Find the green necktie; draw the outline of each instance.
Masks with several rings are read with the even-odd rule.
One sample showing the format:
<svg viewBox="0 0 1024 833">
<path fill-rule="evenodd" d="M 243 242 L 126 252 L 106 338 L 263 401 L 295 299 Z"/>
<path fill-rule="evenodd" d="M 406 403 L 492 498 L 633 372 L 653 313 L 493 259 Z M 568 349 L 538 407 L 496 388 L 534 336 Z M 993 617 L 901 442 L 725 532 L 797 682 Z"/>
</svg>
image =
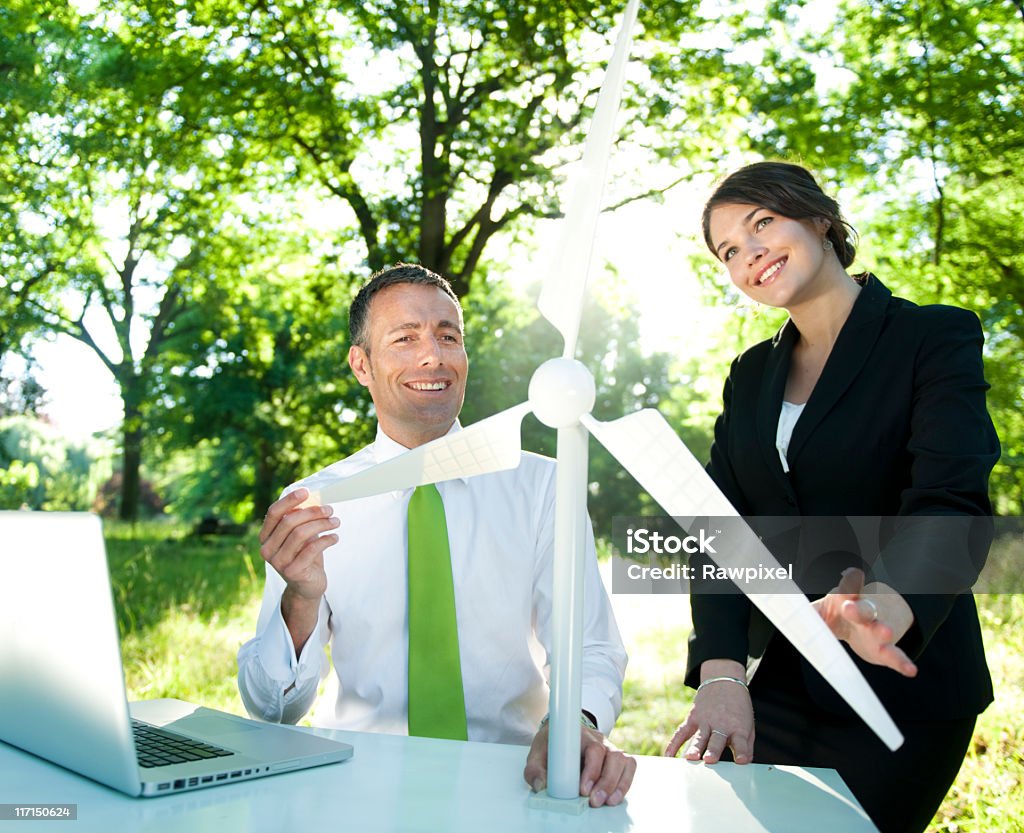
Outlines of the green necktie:
<svg viewBox="0 0 1024 833">
<path fill-rule="evenodd" d="M 410 735 L 461 740 L 468 739 L 459 650 L 451 560 L 443 502 L 435 485 L 417 487 L 411 498 L 408 510 L 408 603 L 409 625 L 408 674 L 408 726 Z"/>
</svg>

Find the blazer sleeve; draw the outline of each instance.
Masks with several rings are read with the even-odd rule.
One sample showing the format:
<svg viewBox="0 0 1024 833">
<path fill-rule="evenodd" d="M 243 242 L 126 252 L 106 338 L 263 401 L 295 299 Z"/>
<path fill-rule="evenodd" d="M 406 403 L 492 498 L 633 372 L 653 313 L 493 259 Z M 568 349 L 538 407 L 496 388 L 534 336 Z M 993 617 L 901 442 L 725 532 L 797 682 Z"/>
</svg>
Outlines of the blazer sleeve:
<svg viewBox="0 0 1024 833">
<path fill-rule="evenodd" d="M 899 645 L 912 656 L 919 656 L 945 620 L 959 594 L 970 591 L 983 565 L 991 538 L 991 506 L 988 495 L 988 477 L 1000 454 L 999 441 L 986 407 L 985 394 L 989 387 L 984 378 L 982 354 L 983 335 L 977 315 L 961 309 L 937 306 L 917 308 L 925 330 L 915 357 L 914 386 L 908 452 L 911 462 L 910 483 L 900 496 L 899 517 L 875 564 L 870 578 L 885 582 L 904 595 L 914 614 L 915 623 Z"/>
<path fill-rule="evenodd" d="M 741 592 L 727 593 L 718 588 L 715 592 L 706 592 L 698 578 L 702 564 L 709 561 L 708 556 L 698 553 L 693 556 L 690 563 L 696 567 L 694 578 L 690 582 L 690 602 L 693 628 L 689 637 L 685 683 L 695 688 L 699 683 L 701 663 L 711 659 L 733 659 L 745 665 L 748 657 L 748 630 L 752 605 Z M 741 514 L 749 514 L 729 457 L 729 437 L 733 380 L 737 365 L 734 360 L 723 389 L 723 409 L 716 421 L 710 457 L 706 470 L 716 484 Z"/>
</svg>

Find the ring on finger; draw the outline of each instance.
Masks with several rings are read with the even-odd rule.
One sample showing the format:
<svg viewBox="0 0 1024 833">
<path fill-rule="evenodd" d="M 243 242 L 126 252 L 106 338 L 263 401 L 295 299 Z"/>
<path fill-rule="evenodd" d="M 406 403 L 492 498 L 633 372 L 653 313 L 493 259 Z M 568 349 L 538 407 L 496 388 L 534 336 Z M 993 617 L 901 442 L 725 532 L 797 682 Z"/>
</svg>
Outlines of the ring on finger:
<svg viewBox="0 0 1024 833">
<path fill-rule="evenodd" d="M 862 598 L 861 601 L 866 604 L 870 606 L 872 615 L 871 618 L 870 623 L 873 623 L 877 621 L 879 617 L 879 612 L 876 604 L 870 599 L 866 598 Z"/>
<path fill-rule="evenodd" d="M 729 733 L 722 730 L 712 728 L 709 732 L 713 735 L 719 735 L 727 739 L 729 738 Z"/>
</svg>

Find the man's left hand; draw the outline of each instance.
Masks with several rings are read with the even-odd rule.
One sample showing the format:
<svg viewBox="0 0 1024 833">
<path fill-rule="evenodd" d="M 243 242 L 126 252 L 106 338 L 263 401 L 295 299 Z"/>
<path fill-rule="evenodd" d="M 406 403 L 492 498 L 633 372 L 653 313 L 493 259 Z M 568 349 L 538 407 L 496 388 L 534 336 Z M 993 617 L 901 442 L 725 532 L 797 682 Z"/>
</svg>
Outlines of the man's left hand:
<svg viewBox="0 0 1024 833">
<path fill-rule="evenodd" d="M 579 794 L 589 798 L 590 807 L 613 806 L 621 803 L 631 785 L 636 769 L 636 760 L 611 744 L 600 732 L 581 725 L 581 770 Z M 535 793 L 545 789 L 547 782 L 547 769 L 549 728 L 546 723 L 537 733 L 531 745 L 523 776 Z"/>
</svg>

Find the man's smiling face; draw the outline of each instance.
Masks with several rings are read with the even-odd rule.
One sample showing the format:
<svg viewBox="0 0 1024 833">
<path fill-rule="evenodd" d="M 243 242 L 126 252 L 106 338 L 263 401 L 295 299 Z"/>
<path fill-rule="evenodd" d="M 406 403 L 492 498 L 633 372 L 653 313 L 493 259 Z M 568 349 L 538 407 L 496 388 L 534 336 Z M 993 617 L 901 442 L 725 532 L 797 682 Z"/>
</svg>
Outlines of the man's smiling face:
<svg viewBox="0 0 1024 833">
<path fill-rule="evenodd" d="M 410 448 L 443 436 L 455 421 L 462 407 L 468 370 L 468 358 L 464 347 L 461 312 L 451 298 L 435 286 L 413 284 L 395 284 L 379 291 L 370 301 L 366 344 L 349 348 L 349 362 L 357 378 L 370 392 L 381 427 L 389 437 Z"/>
</svg>

